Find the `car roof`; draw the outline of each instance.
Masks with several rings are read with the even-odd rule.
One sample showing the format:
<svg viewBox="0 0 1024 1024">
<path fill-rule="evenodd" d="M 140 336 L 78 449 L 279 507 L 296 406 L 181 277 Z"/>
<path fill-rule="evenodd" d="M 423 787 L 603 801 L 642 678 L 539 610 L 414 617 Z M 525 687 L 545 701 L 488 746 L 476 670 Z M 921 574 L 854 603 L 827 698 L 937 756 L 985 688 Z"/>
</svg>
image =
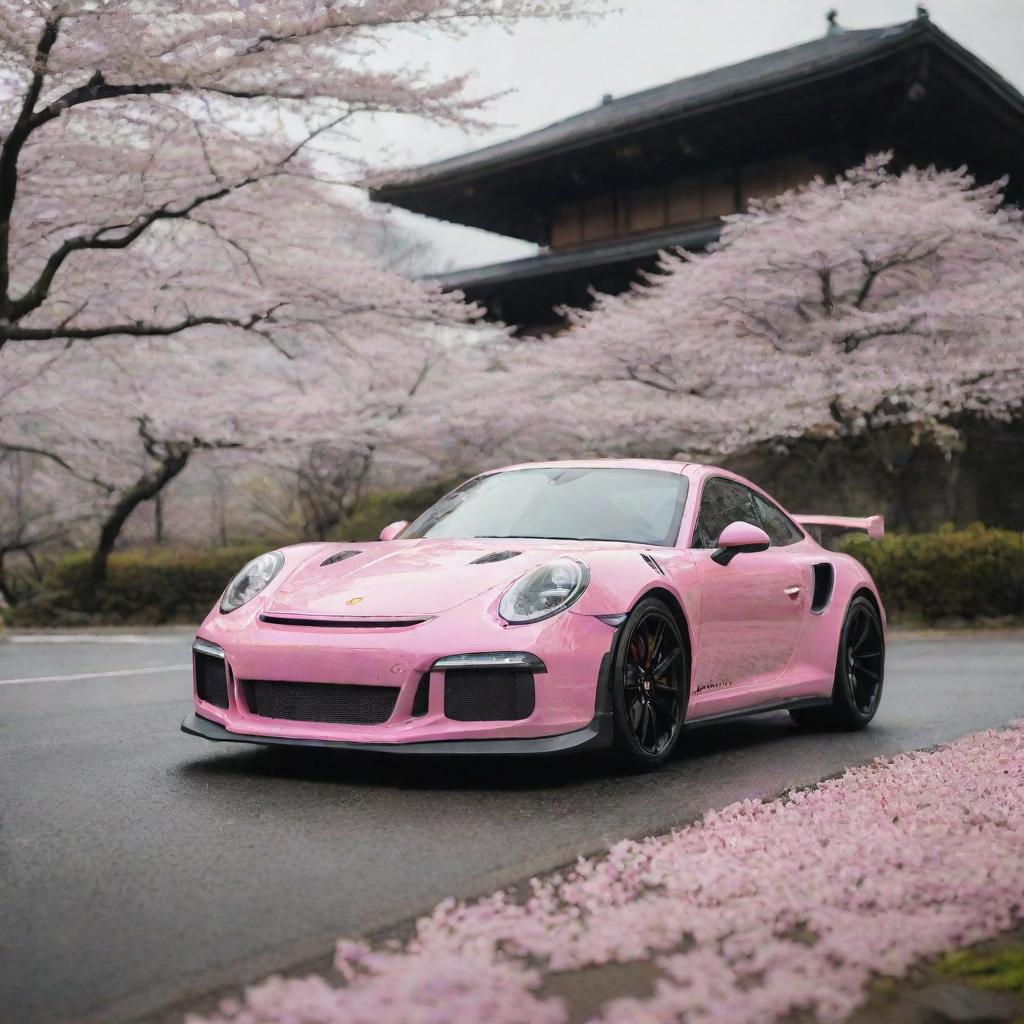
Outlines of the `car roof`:
<svg viewBox="0 0 1024 1024">
<path fill-rule="evenodd" d="M 604 459 L 560 460 L 522 463 L 501 467 L 488 472 L 502 472 L 515 470 L 549 468 L 608 468 L 646 470 L 658 470 L 675 473 L 685 473 L 694 467 L 689 463 L 670 460 L 642 459 Z"/>
</svg>

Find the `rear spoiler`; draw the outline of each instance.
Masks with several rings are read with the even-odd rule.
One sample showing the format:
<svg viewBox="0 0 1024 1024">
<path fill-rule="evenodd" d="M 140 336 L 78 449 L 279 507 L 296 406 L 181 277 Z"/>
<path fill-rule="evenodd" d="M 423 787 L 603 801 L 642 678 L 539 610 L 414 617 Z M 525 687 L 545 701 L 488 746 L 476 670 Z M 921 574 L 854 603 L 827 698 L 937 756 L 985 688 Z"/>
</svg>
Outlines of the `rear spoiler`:
<svg viewBox="0 0 1024 1024">
<path fill-rule="evenodd" d="M 866 532 L 869 537 L 876 540 L 882 538 L 884 534 L 884 517 L 880 515 L 875 515 L 863 518 L 820 515 L 795 515 L 794 517 L 798 523 L 805 527 L 809 526 L 822 528 L 823 532 L 836 533 L 855 531 Z"/>
</svg>

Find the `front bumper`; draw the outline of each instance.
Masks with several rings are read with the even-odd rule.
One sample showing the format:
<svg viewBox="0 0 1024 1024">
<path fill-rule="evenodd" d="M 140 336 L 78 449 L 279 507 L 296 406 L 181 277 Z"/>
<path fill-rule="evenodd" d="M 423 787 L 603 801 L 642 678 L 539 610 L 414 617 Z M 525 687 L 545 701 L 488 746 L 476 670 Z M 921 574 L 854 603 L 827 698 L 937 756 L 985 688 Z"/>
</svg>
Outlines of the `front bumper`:
<svg viewBox="0 0 1024 1024">
<path fill-rule="evenodd" d="M 377 749 L 451 753 L 547 752 L 606 744 L 606 730 L 599 720 L 607 710 L 605 670 L 616 629 L 594 616 L 568 612 L 538 623 L 512 627 L 497 625 L 485 597 L 420 624 L 383 629 L 346 627 L 342 630 L 261 620 L 257 603 L 226 616 L 213 612 L 200 629 L 198 642 L 212 644 L 222 651 L 227 675 L 227 693 L 221 702 L 203 700 L 195 690 L 195 716 L 184 723 L 184 730 L 211 739 L 358 749 Z M 481 718 L 447 709 L 446 671 L 437 660 L 461 655 L 507 651 L 525 651 L 540 661 L 534 673 L 535 704 L 525 717 Z M 247 688 L 252 680 L 273 680 L 285 684 L 355 684 L 363 688 L 389 687 L 394 705 L 386 719 L 362 724 L 273 716 L 252 707 Z"/>
<path fill-rule="evenodd" d="M 231 732 L 215 722 L 193 713 L 186 716 L 180 725 L 183 732 L 210 740 L 286 746 L 393 754 L 486 755 L 514 756 L 573 753 L 608 747 L 612 741 L 612 719 L 609 713 L 601 712 L 584 728 L 560 735 L 520 739 L 466 740 L 447 740 L 383 743 L 297 738 L 283 736 L 249 735 Z"/>
</svg>

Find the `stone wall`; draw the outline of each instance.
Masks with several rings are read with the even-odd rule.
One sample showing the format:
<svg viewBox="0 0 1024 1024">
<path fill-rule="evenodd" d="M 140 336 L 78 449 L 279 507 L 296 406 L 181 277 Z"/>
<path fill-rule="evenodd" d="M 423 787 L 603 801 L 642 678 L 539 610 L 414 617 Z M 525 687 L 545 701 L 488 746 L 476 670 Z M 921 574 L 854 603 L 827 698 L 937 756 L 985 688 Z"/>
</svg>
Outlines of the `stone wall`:
<svg viewBox="0 0 1024 1024">
<path fill-rule="evenodd" d="M 953 452 L 945 452 L 932 442 L 914 443 L 909 429 L 894 429 L 872 437 L 835 440 L 806 439 L 790 445 L 783 451 L 765 447 L 728 458 L 722 464 L 761 485 L 793 512 L 860 515 L 884 513 L 888 528 L 912 531 L 930 530 L 947 521 L 961 526 L 974 521 L 1024 531 L 1024 420 L 1011 424 L 972 422 L 961 427 L 961 440 Z"/>
</svg>

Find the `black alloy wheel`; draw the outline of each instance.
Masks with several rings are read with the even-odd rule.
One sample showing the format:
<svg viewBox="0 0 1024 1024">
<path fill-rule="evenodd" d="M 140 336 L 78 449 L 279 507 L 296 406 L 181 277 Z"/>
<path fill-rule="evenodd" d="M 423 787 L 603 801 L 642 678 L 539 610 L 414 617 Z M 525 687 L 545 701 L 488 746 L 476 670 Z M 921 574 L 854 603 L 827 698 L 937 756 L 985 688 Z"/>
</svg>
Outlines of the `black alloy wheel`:
<svg viewBox="0 0 1024 1024">
<path fill-rule="evenodd" d="M 640 602 L 624 623 L 617 648 L 612 680 L 615 727 L 615 746 L 621 757 L 632 766 L 647 769 L 659 767 L 669 758 L 682 730 L 688 700 L 689 678 L 689 655 L 685 640 L 674 615 L 659 599 L 651 598 Z"/>
<path fill-rule="evenodd" d="M 877 712 L 881 697 L 884 675 L 885 647 L 881 620 L 873 602 L 863 595 L 857 595 L 849 605 L 841 629 L 831 704 L 826 707 L 794 711 L 790 713 L 799 725 L 833 727 L 854 730 L 865 728 Z"/>
</svg>

